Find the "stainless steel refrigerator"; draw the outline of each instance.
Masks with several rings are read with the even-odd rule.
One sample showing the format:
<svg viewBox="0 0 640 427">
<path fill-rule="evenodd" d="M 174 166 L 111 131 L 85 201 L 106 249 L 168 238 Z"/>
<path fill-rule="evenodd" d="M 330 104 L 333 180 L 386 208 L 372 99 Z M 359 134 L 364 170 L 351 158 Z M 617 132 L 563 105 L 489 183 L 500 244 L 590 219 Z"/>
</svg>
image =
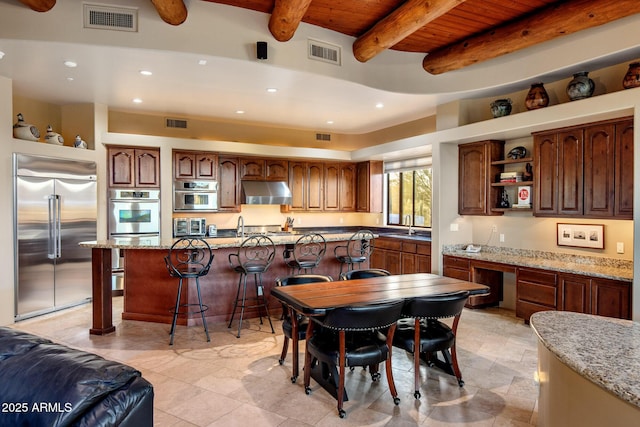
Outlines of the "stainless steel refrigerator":
<svg viewBox="0 0 640 427">
<path fill-rule="evenodd" d="M 90 301 L 92 277 L 91 249 L 78 246 L 79 241 L 96 240 L 96 216 L 97 210 L 96 187 L 96 162 L 78 161 L 13 153 L 14 188 L 15 314 L 16 321 Z"/>
</svg>

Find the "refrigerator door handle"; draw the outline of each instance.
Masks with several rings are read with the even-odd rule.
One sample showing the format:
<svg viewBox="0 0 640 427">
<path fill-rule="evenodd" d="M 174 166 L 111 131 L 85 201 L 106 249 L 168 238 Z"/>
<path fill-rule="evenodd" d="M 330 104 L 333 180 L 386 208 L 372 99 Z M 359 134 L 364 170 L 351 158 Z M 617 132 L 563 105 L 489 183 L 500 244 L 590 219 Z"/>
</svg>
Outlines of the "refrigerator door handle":
<svg viewBox="0 0 640 427">
<path fill-rule="evenodd" d="M 48 242 L 47 257 L 50 259 L 54 259 L 56 255 L 56 214 L 55 205 L 56 207 L 55 194 L 48 195 Z"/>
<path fill-rule="evenodd" d="M 55 194 L 56 214 L 55 222 L 56 228 L 55 251 L 55 258 L 61 258 L 61 250 L 62 246 L 61 237 L 61 204 L 62 206 L 60 194 Z"/>
</svg>

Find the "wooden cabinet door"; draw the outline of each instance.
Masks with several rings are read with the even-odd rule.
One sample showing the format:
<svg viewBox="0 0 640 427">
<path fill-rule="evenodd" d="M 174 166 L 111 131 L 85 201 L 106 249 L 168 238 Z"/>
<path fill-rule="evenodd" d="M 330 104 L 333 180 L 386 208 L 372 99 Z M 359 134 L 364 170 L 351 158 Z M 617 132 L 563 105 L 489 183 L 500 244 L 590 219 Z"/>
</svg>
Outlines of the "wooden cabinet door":
<svg viewBox="0 0 640 427">
<path fill-rule="evenodd" d="M 271 181 L 288 181 L 288 161 L 280 159 L 266 159 L 266 168 L 265 179 Z"/>
<path fill-rule="evenodd" d="M 111 147 L 107 150 L 109 165 L 109 187 L 135 187 L 135 165 L 134 161 L 135 155 L 135 149 L 131 148 L 115 147 Z"/>
<path fill-rule="evenodd" d="M 557 214 L 558 194 L 558 152 L 558 143 L 557 134 L 554 132 L 549 134 L 539 134 L 534 136 L 534 189 L 533 193 L 534 199 L 533 205 L 534 215 L 541 216 L 552 215 Z"/>
<path fill-rule="evenodd" d="M 369 162 L 361 162 L 356 165 L 356 211 L 361 212 L 366 212 L 377 213 L 382 212 L 383 170 L 383 166 L 381 161 L 371 161 Z"/>
<path fill-rule="evenodd" d="M 307 210 L 323 210 L 323 201 L 324 197 L 323 184 L 323 177 L 324 167 L 323 163 L 308 163 L 308 189 Z"/>
<path fill-rule="evenodd" d="M 421 255 L 416 255 L 416 273 L 431 273 L 431 256 Z"/>
<path fill-rule="evenodd" d="M 504 142 L 491 140 L 459 145 L 459 175 L 458 214 L 463 215 L 492 215 L 491 208 L 498 203 L 498 187 L 492 187 L 491 183 L 499 173 L 499 167 L 491 165 L 492 161 L 500 160 L 503 156 Z"/>
<path fill-rule="evenodd" d="M 159 149 L 135 149 L 135 164 L 134 169 L 136 173 L 135 184 L 136 187 L 160 187 L 160 179 L 159 175 L 160 171 L 159 162 L 160 162 L 159 157 L 160 154 Z"/>
<path fill-rule="evenodd" d="M 213 180 L 217 179 L 217 171 L 218 157 L 216 153 L 204 152 L 200 153 L 196 153 L 195 157 L 196 163 L 196 178 L 199 179 L 209 180 Z"/>
<path fill-rule="evenodd" d="M 406 253 L 402 252 L 400 257 L 401 263 L 401 274 L 412 274 L 417 272 L 417 264 L 416 255 L 412 253 Z"/>
<path fill-rule="evenodd" d="M 219 191 L 219 210 L 224 211 L 232 211 L 236 212 L 240 210 L 240 199 L 239 170 L 239 159 L 235 158 L 219 157 Z"/>
<path fill-rule="evenodd" d="M 356 210 L 356 196 L 355 192 L 356 188 L 356 168 L 354 164 L 341 164 L 340 167 L 339 194 L 338 201 L 339 199 L 339 209 L 342 211 L 352 212 Z"/>
<path fill-rule="evenodd" d="M 569 311 L 583 313 L 591 313 L 591 281 L 588 277 L 565 274 L 559 274 L 558 279 L 559 295 L 558 310 Z"/>
<path fill-rule="evenodd" d="M 336 211 L 340 209 L 340 197 L 342 196 L 340 192 L 340 165 L 337 163 L 326 163 L 324 166 L 324 210 L 329 211 Z"/>
<path fill-rule="evenodd" d="M 584 169 L 583 173 L 584 181 L 584 217 L 613 217 L 614 213 L 615 187 L 615 125 L 610 123 L 586 127 L 584 131 Z"/>
<path fill-rule="evenodd" d="M 240 159 L 241 167 L 240 178 L 243 180 L 265 180 L 265 166 L 266 164 L 264 159 L 252 158 L 244 158 Z"/>
<path fill-rule="evenodd" d="M 292 201 L 290 206 L 290 210 L 295 211 L 301 211 L 306 210 L 307 206 L 308 178 L 307 166 L 305 162 L 289 162 L 289 186 L 292 193 Z"/>
<path fill-rule="evenodd" d="M 568 216 L 583 215 L 583 196 L 584 192 L 583 181 L 583 133 L 581 129 L 573 129 L 559 132 L 558 139 L 558 214 Z"/>
<path fill-rule="evenodd" d="M 633 165 L 634 149 L 634 126 L 633 119 L 629 119 L 615 124 L 615 188 L 614 217 L 620 219 L 633 219 L 633 190 L 634 186 L 633 173 L 634 169 Z"/>
<path fill-rule="evenodd" d="M 174 179 L 196 179 L 196 154 L 192 152 L 174 152 Z"/>
<path fill-rule="evenodd" d="M 631 319 L 631 290 L 632 284 L 614 280 L 597 278 L 591 279 L 591 314 L 624 319 Z"/>
</svg>

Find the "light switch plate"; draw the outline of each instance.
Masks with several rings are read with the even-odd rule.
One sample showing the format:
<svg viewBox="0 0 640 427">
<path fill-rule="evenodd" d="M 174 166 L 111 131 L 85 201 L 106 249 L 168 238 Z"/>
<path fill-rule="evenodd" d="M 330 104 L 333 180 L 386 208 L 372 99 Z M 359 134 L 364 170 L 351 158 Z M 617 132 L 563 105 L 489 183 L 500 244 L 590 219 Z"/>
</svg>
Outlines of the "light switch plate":
<svg viewBox="0 0 640 427">
<path fill-rule="evenodd" d="M 617 253 L 619 254 L 623 254 L 624 252 L 624 243 L 622 242 L 617 242 Z"/>
</svg>

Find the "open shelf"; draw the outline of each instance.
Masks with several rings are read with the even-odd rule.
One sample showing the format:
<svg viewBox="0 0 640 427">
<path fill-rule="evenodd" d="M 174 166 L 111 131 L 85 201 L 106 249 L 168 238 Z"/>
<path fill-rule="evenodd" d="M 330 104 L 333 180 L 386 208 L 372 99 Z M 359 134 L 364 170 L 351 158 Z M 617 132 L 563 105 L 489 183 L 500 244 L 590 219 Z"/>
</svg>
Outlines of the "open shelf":
<svg viewBox="0 0 640 427">
<path fill-rule="evenodd" d="M 519 182 L 503 182 L 491 183 L 491 186 L 496 187 L 517 186 L 531 186 L 533 185 L 533 181 L 521 181 Z"/>
<path fill-rule="evenodd" d="M 532 157 L 528 157 L 526 158 L 514 159 L 510 159 L 494 161 L 491 162 L 492 165 L 498 165 L 515 164 L 520 163 L 533 162 L 533 158 Z"/>
</svg>

